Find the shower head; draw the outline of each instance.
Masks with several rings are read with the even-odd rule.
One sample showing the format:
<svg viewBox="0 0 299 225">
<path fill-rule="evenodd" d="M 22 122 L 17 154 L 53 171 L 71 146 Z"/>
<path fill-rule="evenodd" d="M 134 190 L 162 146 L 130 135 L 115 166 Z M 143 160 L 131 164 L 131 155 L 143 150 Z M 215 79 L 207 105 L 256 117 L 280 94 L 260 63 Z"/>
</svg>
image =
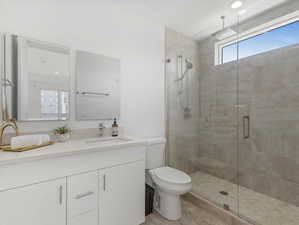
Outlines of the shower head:
<svg viewBox="0 0 299 225">
<path fill-rule="evenodd" d="M 219 31 L 211 35 L 214 36 L 215 36 L 216 39 L 220 41 L 222 40 L 230 37 L 237 34 L 233 29 L 229 27 L 225 28 L 225 16 L 221 16 L 220 18 L 222 21 L 222 29 Z"/>
<path fill-rule="evenodd" d="M 192 62 L 191 62 L 187 59 L 185 60 L 186 66 L 186 72 L 191 69 L 193 68 L 193 66 Z"/>
<path fill-rule="evenodd" d="M 193 67 L 192 61 L 191 63 L 188 59 L 185 59 L 185 66 L 186 64 L 185 70 L 181 77 L 175 80 L 175 82 L 180 81 L 184 79 L 188 71 L 192 69 Z"/>
</svg>

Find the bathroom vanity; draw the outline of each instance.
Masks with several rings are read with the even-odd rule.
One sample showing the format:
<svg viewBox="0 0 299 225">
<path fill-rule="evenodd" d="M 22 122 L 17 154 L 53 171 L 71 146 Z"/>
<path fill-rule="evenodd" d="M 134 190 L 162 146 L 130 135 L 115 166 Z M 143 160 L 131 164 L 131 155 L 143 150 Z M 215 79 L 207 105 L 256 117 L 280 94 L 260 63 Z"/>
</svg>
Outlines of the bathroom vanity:
<svg viewBox="0 0 299 225">
<path fill-rule="evenodd" d="M 59 143 L 36 150 L 20 153 L 0 152 L 0 225 L 97 225 L 137 225 L 143 223 L 145 218 L 144 213 L 145 159 L 146 141 L 124 138 L 98 138 L 92 139 L 71 141 L 66 143 Z"/>
</svg>

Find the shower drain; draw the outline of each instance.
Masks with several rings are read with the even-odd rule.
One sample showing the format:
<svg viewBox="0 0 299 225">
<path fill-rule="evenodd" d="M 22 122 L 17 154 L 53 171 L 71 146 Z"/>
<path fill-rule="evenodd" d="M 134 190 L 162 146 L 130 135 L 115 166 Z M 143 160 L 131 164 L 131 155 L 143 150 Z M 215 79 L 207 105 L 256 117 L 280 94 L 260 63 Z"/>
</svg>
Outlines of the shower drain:
<svg viewBox="0 0 299 225">
<path fill-rule="evenodd" d="M 222 195 L 227 196 L 230 194 L 226 191 L 220 191 L 219 193 Z"/>
<path fill-rule="evenodd" d="M 224 204 L 223 207 L 225 210 L 230 211 L 230 208 L 228 204 Z"/>
</svg>

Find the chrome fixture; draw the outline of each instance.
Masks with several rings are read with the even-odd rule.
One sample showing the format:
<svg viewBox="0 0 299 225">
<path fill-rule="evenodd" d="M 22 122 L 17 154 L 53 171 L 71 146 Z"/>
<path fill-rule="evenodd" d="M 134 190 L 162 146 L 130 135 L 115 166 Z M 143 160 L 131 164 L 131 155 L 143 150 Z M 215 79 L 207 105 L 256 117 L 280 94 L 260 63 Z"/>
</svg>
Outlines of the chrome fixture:
<svg viewBox="0 0 299 225">
<path fill-rule="evenodd" d="M 243 139 L 249 139 L 250 137 L 250 116 L 243 116 Z"/>
<path fill-rule="evenodd" d="M 104 134 L 104 130 L 106 127 L 103 123 L 99 123 L 99 135 L 101 138 Z"/>
<path fill-rule="evenodd" d="M 186 75 L 189 75 L 189 70 L 193 69 L 193 65 L 190 59 L 185 58 L 185 61 L 183 55 L 178 55 L 177 58 L 177 76 L 178 78 L 174 80 L 176 81 L 178 85 L 178 98 L 180 106 L 182 109 L 184 113 L 184 117 L 187 118 L 191 117 L 191 112 L 189 96 L 189 76 Z M 183 62 L 185 62 L 185 66 L 184 64 Z"/>
<path fill-rule="evenodd" d="M 105 93 L 95 92 L 77 92 L 77 94 L 79 94 L 87 96 L 89 95 L 90 96 L 109 96 L 109 93 Z"/>
<path fill-rule="evenodd" d="M 75 197 L 76 200 L 84 198 L 94 194 L 94 192 L 93 191 L 89 191 L 83 194 L 80 194 Z"/>
<path fill-rule="evenodd" d="M 226 29 L 225 25 L 225 21 L 226 17 L 225 16 L 221 16 L 220 18 L 222 23 L 222 29 L 219 31 L 213 34 L 212 36 L 216 36 L 214 37 L 218 40 L 222 40 L 229 37 L 233 36 L 237 34 L 231 27 L 227 27 Z"/>
<path fill-rule="evenodd" d="M 191 63 L 188 59 L 185 59 L 185 67 L 186 67 L 184 72 L 182 73 L 181 77 L 177 78 L 175 81 L 175 82 L 180 81 L 184 79 L 188 71 L 192 69 L 193 67 L 192 61 Z"/>
<path fill-rule="evenodd" d="M 3 83 L 3 87 L 4 86 L 16 87 L 14 83 L 8 79 L 2 79 Z"/>
</svg>

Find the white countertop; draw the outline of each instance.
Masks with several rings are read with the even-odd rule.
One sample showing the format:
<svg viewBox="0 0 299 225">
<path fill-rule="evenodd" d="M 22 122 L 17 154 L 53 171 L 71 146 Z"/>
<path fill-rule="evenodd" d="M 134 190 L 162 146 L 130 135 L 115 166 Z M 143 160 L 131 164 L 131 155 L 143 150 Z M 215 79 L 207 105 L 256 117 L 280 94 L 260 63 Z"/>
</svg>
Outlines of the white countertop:
<svg viewBox="0 0 299 225">
<path fill-rule="evenodd" d="M 116 149 L 136 146 L 141 145 L 145 145 L 148 143 L 147 140 L 127 137 L 119 137 L 115 138 L 97 138 L 77 140 L 72 140 L 62 143 L 56 143 L 52 145 L 33 150 L 22 152 L 10 152 L 0 151 L 0 166 L 9 164 L 20 163 L 29 161 L 36 160 L 51 158 L 60 157 L 77 154 L 101 151 L 106 151 Z M 124 141 L 119 141 L 114 142 L 109 140 L 117 139 L 127 139 Z M 107 140 L 109 141 L 99 141 L 101 140 Z"/>
</svg>

